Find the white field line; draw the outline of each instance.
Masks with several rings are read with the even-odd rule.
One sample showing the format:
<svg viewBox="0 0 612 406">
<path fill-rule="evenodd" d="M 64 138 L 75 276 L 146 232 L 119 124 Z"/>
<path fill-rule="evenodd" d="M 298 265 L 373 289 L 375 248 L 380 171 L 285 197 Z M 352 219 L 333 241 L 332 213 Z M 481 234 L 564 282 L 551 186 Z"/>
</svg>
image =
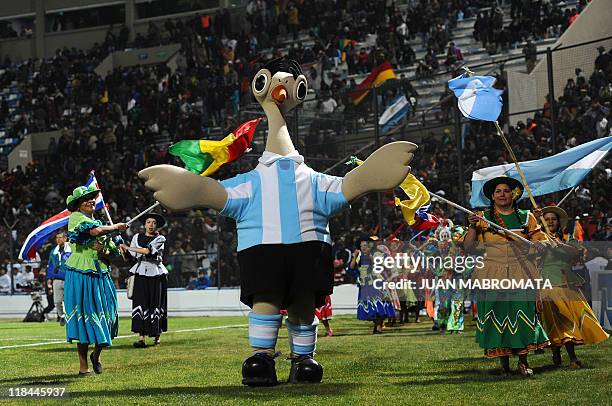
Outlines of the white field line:
<svg viewBox="0 0 612 406">
<path fill-rule="evenodd" d="M 39 342 L 35 343 L 14 345 L 6 346 L 0 346 L 0 350 L 4 349 L 8 349 L 24 347 L 29 347 L 49 345 L 58 344 L 67 344 L 66 340 L 50 339 L 37 339 L 40 340 L 46 340 L 43 342 Z M 220 329 L 233 328 L 248 327 L 248 324 L 239 324 L 237 325 L 233 325 L 219 326 L 200 328 L 179 330 L 167 332 L 163 334 L 184 333 L 206 331 Z M 134 337 L 138 336 L 135 334 L 130 335 L 118 336 L 113 339 L 115 340 Z M 14 339 L 17 340 L 34 340 L 32 339 Z"/>
</svg>

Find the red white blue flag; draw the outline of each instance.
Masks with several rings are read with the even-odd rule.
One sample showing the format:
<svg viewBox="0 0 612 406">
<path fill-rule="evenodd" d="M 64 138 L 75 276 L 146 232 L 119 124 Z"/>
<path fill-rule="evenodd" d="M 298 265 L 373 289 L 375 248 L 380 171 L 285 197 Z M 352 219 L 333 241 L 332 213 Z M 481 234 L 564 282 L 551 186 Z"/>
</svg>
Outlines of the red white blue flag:
<svg viewBox="0 0 612 406">
<path fill-rule="evenodd" d="M 27 261 L 36 257 L 36 251 L 53 235 L 61 228 L 67 227 L 71 212 L 66 209 L 44 221 L 28 235 L 19 253 L 19 258 Z M 103 198 L 102 193 L 99 193 L 96 199 L 96 204 L 95 209 L 98 210 L 104 208 L 105 204 Z M 92 171 L 88 180 L 85 186 L 95 185 L 97 189 L 100 189 L 94 174 Z"/>
</svg>

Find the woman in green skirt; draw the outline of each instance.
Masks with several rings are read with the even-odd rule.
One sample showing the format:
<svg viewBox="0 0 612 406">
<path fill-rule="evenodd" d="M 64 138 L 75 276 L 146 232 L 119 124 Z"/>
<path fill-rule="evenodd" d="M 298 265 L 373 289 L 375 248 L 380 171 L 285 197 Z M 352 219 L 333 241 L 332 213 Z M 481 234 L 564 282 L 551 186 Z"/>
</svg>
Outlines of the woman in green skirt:
<svg viewBox="0 0 612 406">
<path fill-rule="evenodd" d="M 498 232 L 491 227 L 476 214 L 469 216 L 470 226 L 464 238 L 464 248 L 469 252 L 477 248 L 485 249 L 484 267 L 474 269 L 472 281 L 499 283 L 507 289 L 479 290 L 476 340 L 488 358 L 500 358 L 504 373 L 510 374 L 509 356 L 518 355 L 518 370 L 522 376 L 531 376 L 534 372 L 529 368 L 527 357 L 529 351 L 549 346 L 548 338 L 540 322 L 536 309 L 536 289 L 509 289 L 506 281 L 523 283 L 527 286 L 539 277 L 531 257 L 537 251 L 542 251 L 546 246 L 547 236 L 540 228 L 534 215 L 528 211 L 516 208 L 515 203 L 523 193 L 523 186 L 519 181 L 508 177 L 497 177 L 486 182 L 482 190 L 491 202 L 491 207 L 482 214 L 484 218 L 535 242 L 529 246 L 509 234 Z"/>
<path fill-rule="evenodd" d="M 72 212 L 69 218 L 68 234 L 72 255 L 65 263 L 64 268 L 66 273 L 65 286 L 66 333 L 68 343 L 76 340 L 80 364 L 79 375 L 84 376 L 90 374 L 87 357 L 89 345 L 94 344 L 95 348 L 90 357 L 94 373 L 103 373 L 100 361 L 101 348 L 112 345 L 112 338 L 116 337 L 118 329 L 117 299 L 115 287 L 111 278 L 107 259 L 112 255 L 119 255 L 119 251 L 110 238 L 104 236 L 112 232 L 125 230 L 129 227 L 124 222 L 104 227 L 100 221 L 94 219 L 95 199 L 100 191 L 93 186 L 82 186 L 75 189 L 67 199 L 67 209 Z"/>
</svg>

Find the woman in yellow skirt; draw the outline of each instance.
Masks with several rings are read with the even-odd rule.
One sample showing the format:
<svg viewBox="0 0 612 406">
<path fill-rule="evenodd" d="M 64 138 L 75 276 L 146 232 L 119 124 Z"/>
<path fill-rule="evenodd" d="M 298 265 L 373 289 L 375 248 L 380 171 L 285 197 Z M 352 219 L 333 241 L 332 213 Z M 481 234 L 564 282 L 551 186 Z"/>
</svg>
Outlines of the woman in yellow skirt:
<svg viewBox="0 0 612 406">
<path fill-rule="evenodd" d="M 570 361 L 569 368 L 578 370 L 582 365 L 575 353 L 574 346 L 585 344 L 596 344 L 606 340 L 609 336 L 603 329 L 579 288 L 584 281 L 571 270 L 571 265 L 581 255 L 581 248 L 575 240 L 565 242 L 561 232 L 568 223 L 568 215 L 564 210 L 556 206 L 544 207 L 541 211 L 553 238 L 560 244 L 548 251 L 544 258 L 541 273 L 542 278 L 550 281 L 553 288 L 540 290 L 540 295 L 542 302 L 541 320 L 550 340 L 553 353 L 553 363 L 561 366 L 561 347 L 565 345 Z"/>
</svg>

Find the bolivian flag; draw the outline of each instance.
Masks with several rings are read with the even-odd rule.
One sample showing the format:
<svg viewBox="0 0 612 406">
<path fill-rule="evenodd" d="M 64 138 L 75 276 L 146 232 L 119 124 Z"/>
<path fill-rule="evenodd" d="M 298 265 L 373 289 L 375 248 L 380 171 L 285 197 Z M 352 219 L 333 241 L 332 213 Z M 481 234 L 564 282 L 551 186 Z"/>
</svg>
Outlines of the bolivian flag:
<svg viewBox="0 0 612 406">
<path fill-rule="evenodd" d="M 388 61 L 385 61 L 371 72 L 357 87 L 350 95 L 353 101 L 354 105 L 358 105 L 365 97 L 369 92 L 372 87 L 378 87 L 384 83 L 387 79 L 395 79 L 396 75 Z"/>
<path fill-rule="evenodd" d="M 252 140 L 256 127 L 263 118 L 258 118 L 246 122 L 242 124 L 233 132 L 220 141 L 212 140 L 184 140 L 170 146 L 169 153 L 180 158 L 185 165 L 185 168 L 190 171 L 202 176 L 208 176 L 214 173 L 224 165 L 234 161 L 244 155 Z"/>
</svg>

